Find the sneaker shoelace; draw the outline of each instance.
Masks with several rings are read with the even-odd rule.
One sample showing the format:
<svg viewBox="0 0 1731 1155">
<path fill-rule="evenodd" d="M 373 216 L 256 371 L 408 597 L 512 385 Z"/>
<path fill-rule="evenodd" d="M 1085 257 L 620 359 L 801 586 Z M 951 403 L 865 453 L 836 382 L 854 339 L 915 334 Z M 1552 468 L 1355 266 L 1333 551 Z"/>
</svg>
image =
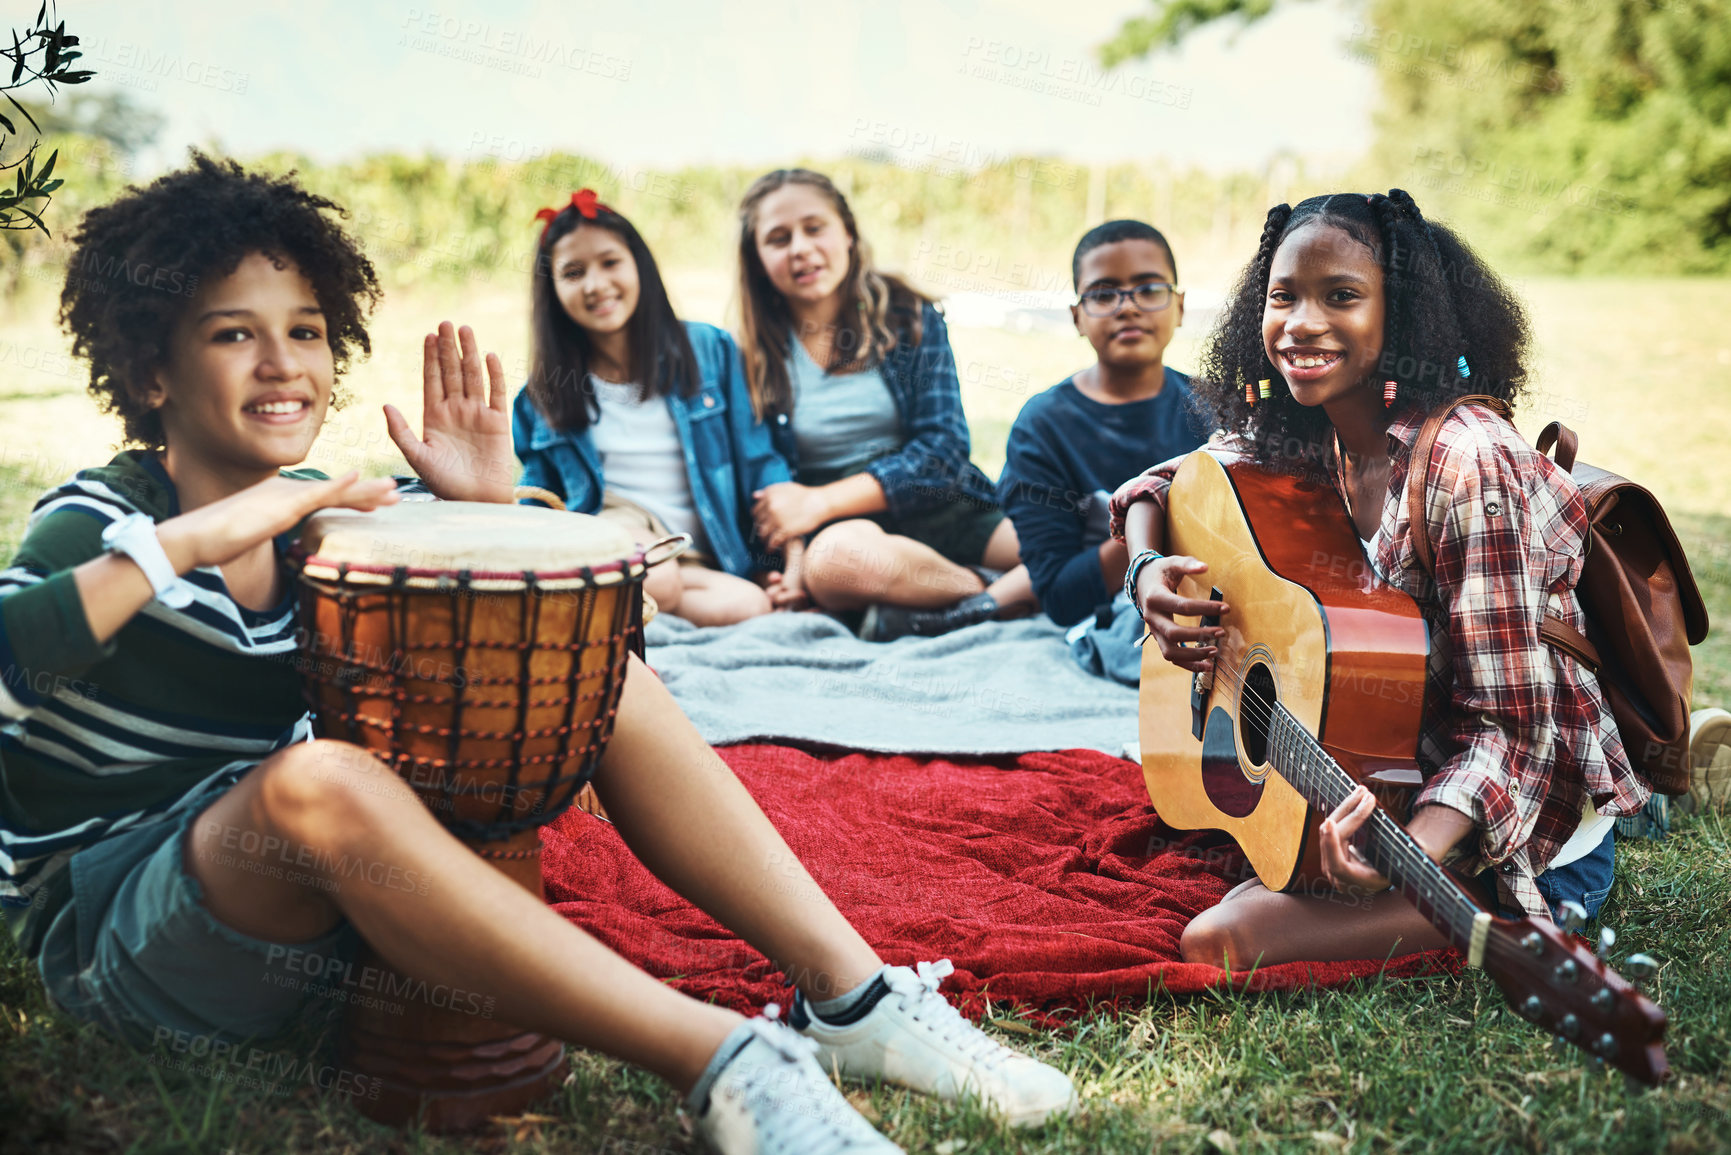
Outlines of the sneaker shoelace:
<svg viewBox="0 0 1731 1155">
<path fill-rule="evenodd" d="M 753 1066 L 738 1083 L 740 1097 L 755 1113 L 770 1110 L 778 1117 L 774 1126 L 764 1128 L 773 1135 L 773 1146 L 766 1150 L 794 1155 L 840 1155 L 872 1146 L 879 1136 L 860 1134 L 870 1128 L 815 1066 L 803 1069 L 805 1061 L 817 1055 L 819 1044 L 779 1024 L 780 1007 L 772 1002 L 764 1007 L 763 1016 L 771 1025 L 754 1033 L 784 1061 L 780 1064 Z"/>
<path fill-rule="evenodd" d="M 911 978 L 907 972 L 893 968 L 885 974 L 885 980 L 892 993 L 900 998 L 903 1009 L 908 1011 L 911 1021 L 920 1023 L 940 1041 L 951 1045 L 963 1056 L 988 1071 L 1017 1054 L 988 1036 L 968 1020 L 937 991 L 942 980 L 955 971 L 950 959 L 940 959 L 936 963 L 918 962 Z"/>
</svg>

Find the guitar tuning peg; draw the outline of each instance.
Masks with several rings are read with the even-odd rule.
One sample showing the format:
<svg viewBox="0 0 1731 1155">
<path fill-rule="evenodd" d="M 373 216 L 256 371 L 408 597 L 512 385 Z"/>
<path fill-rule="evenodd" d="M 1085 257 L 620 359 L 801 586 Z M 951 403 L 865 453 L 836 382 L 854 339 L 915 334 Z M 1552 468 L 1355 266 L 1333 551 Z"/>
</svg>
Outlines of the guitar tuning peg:
<svg viewBox="0 0 1731 1155">
<path fill-rule="evenodd" d="M 1566 935 L 1572 935 L 1578 933 L 1586 924 L 1588 916 L 1586 910 L 1580 903 L 1570 900 L 1559 904 L 1563 915 L 1562 929 Z"/>
<path fill-rule="evenodd" d="M 1601 928 L 1596 954 L 1600 960 L 1609 960 L 1610 952 L 1616 941 L 1617 937 L 1616 933 L 1612 928 Z"/>
<path fill-rule="evenodd" d="M 1641 953 L 1629 955 L 1624 965 L 1633 986 L 1639 991 L 1656 973 L 1659 964 L 1649 956 Z"/>
</svg>

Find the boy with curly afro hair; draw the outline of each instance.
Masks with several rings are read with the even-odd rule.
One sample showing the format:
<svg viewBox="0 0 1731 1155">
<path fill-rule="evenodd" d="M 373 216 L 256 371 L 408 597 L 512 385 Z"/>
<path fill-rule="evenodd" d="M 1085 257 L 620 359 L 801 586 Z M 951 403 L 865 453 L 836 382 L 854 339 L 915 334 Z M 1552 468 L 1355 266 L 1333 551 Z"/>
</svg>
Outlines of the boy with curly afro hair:
<svg viewBox="0 0 1731 1155">
<path fill-rule="evenodd" d="M 140 1047 L 171 1037 L 233 1042 L 279 1032 L 310 994 L 296 959 L 347 959 L 360 937 L 413 981 L 483 993 L 501 1019 L 641 1064 L 686 1092 L 700 1130 L 724 1151 L 824 1146 L 896 1151 L 847 1104 L 813 1056 L 818 1045 L 840 1070 L 983 1100 L 1018 1123 L 1069 1110 L 1075 1097 L 1065 1076 L 987 1040 L 911 969 L 884 964 L 828 901 L 765 902 L 761 864 L 797 862 L 774 828 L 645 666 L 631 658 L 612 736 L 593 784 L 626 843 L 668 884 L 801 979 L 794 1018 L 809 1035 L 840 1019 L 816 1045 L 783 1024 L 694 1001 L 652 978 L 550 909 L 453 838 L 393 771 L 356 747 L 310 737 L 296 669 L 296 618 L 285 552 L 302 520 L 320 508 L 374 509 L 400 500 L 394 482 L 295 470 L 315 440 L 342 368 L 370 348 L 364 318 L 380 294 L 371 265 L 331 215 L 341 209 L 295 184 L 194 153 L 191 164 L 88 214 L 79 232 L 61 311 L 99 399 L 123 421 L 131 447 L 43 496 L 0 588 L 0 904 L 57 1006 Z M 388 432 L 435 497 L 509 503 L 514 462 L 502 364 L 447 321 L 423 339 L 424 433 L 387 405 Z M 352 861 L 390 864 L 396 870 L 338 874 Z M 799 892 L 817 894 L 816 884 L 794 864 Z"/>
</svg>

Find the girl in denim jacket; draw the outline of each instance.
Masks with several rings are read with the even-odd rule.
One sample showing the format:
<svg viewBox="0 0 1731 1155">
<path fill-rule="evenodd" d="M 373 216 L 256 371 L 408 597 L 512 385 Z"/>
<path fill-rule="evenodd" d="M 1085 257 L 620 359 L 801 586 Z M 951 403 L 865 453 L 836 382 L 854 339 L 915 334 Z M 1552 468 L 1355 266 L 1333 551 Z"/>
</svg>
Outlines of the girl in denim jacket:
<svg viewBox="0 0 1731 1155">
<path fill-rule="evenodd" d="M 524 469 L 523 484 L 552 492 L 570 509 L 622 521 L 643 546 L 670 533 L 691 533 L 695 546 L 674 565 L 652 569 L 645 585 L 661 609 L 703 626 L 730 624 L 771 610 L 769 595 L 749 578 L 770 568 L 749 516 L 752 492 L 791 477 L 763 425 L 754 419 L 737 347 L 727 333 L 711 325 L 676 319 L 653 256 L 632 224 L 585 189 L 560 210 L 542 209 L 544 227 L 532 276 L 533 359 L 530 380 L 514 401 L 513 442 Z"/>
</svg>

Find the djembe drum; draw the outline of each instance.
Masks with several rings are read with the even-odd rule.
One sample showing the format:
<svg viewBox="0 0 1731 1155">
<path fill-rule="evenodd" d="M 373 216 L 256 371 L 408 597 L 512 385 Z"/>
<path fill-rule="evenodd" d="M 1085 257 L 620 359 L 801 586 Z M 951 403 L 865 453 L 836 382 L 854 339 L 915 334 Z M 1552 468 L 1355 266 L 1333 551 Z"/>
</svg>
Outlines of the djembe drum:
<svg viewBox="0 0 1731 1155">
<path fill-rule="evenodd" d="M 612 729 L 633 638 L 641 640 L 643 578 L 648 566 L 677 555 L 690 539 L 677 537 L 639 552 L 625 529 L 597 518 L 530 507 L 451 502 L 407 502 L 370 513 L 327 511 L 309 519 L 297 550 L 307 692 L 317 735 L 357 745 L 396 770 L 452 833 L 513 880 L 542 898 L 538 828 L 568 808 L 593 773 Z M 385 1123 L 421 1122 L 432 1130 L 456 1130 L 484 1123 L 489 1116 L 514 1113 L 545 1092 L 564 1055 L 560 1041 L 495 1020 L 479 998 L 440 1000 L 364 948 L 356 968 L 373 967 L 372 997 L 350 1003 L 340 1051 L 346 1068 L 380 1081 L 380 1095 L 356 1101 L 361 1111 Z"/>
</svg>

